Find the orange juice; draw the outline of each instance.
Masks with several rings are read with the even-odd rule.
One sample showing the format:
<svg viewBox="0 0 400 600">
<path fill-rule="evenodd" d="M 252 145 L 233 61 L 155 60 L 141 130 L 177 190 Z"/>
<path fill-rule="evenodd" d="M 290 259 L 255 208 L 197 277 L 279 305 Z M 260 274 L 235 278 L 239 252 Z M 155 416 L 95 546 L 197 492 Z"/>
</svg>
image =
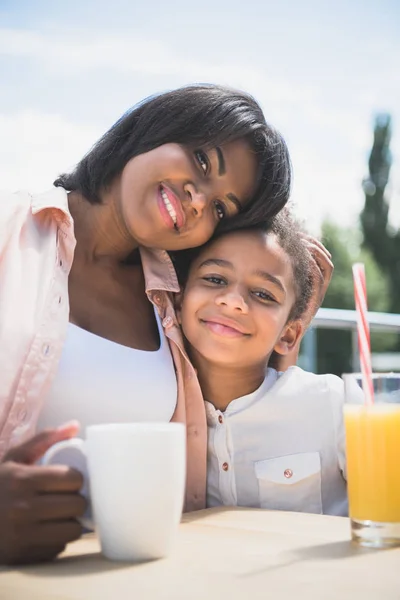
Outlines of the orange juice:
<svg viewBox="0 0 400 600">
<path fill-rule="evenodd" d="M 377 403 L 373 406 L 353 405 L 349 404 L 345 405 L 344 415 L 346 432 L 347 473 L 350 517 L 359 521 L 369 520 L 379 522 L 400 523 L 400 404 L 391 404 Z"/>
</svg>

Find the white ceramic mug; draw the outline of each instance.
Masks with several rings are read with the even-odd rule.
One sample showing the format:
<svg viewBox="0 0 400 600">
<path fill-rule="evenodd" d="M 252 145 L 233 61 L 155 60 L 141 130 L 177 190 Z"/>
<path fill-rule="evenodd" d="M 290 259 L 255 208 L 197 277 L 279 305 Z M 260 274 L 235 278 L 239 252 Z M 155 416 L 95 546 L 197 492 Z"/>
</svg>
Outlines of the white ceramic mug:
<svg viewBox="0 0 400 600">
<path fill-rule="evenodd" d="M 86 428 L 86 441 L 76 438 L 61 442 L 49 449 L 43 457 L 42 464 L 67 464 L 82 471 L 85 481 L 82 491 L 89 501 L 88 510 L 81 523 L 89 529 L 94 524 L 100 539 L 103 555 L 113 560 L 138 561 L 165 557 L 171 549 L 182 513 L 185 485 L 186 463 L 186 438 L 184 425 L 177 423 L 130 423 L 122 424 L 92 425 Z M 93 522 L 90 516 L 93 510 Z"/>
</svg>

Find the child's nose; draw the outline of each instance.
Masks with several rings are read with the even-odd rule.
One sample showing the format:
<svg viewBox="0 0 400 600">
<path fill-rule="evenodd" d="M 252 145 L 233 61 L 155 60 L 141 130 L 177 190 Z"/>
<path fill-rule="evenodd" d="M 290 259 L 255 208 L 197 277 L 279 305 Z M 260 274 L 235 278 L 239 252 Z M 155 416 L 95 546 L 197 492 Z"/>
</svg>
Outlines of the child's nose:
<svg viewBox="0 0 400 600">
<path fill-rule="evenodd" d="M 239 311 L 244 313 L 248 313 L 248 306 L 243 296 L 240 292 L 236 291 L 231 291 L 224 294 L 220 294 L 217 299 L 217 304 L 221 306 L 225 306 L 230 309 L 235 311 Z"/>
</svg>

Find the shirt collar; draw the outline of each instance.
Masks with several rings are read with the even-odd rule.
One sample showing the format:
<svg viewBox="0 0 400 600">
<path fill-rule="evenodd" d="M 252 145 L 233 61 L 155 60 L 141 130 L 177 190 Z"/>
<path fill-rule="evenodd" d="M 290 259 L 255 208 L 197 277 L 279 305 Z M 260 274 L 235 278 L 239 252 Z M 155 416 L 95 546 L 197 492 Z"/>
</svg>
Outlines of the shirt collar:
<svg viewBox="0 0 400 600">
<path fill-rule="evenodd" d="M 50 210 L 58 212 L 61 220 L 66 221 L 70 225 L 74 224 L 68 205 L 68 196 L 66 190 L 60 187 L 54 188 L 42 193 L 32 195 L 31 205 L 33 214 L 37 214 L 42 211 L 51 209 Z"/>
<path fill-rule="evenodd" d="M 146 284 L 146 293 L 154 290 L 170 292 L 179 292 L 180 288 L 176 273 L 172 261 L 167 252 L 163 250 L 140 247 L 140 252 Z"/>
</svg>

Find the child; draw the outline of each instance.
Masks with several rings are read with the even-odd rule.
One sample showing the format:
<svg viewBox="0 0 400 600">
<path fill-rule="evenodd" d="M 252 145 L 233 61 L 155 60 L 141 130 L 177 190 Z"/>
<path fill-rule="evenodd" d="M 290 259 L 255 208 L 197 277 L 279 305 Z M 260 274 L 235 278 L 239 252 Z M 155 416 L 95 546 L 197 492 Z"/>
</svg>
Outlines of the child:
<svg viewBox="0 0 400 600">
<path fill-rule="evenodd" d="M 233 232 L 215 238 L 202 249 L 192 263 L 186 278 L 178 316 L 186 339 L 191 360 L 197 370 L 205 401 L 209 431 L 208 450 L 207 506 L 234 505 L 337 515 L 347 515 L 344 434 L 342 412 L 344 393 L 342 379 L 332 375 L 315 375 L 293 366 L 282 374 L 266 366 L 273 351 L 283 356 L 294 348 L 304 330 L 300 318 L 306 309 L 312 293 L 311 262 L 298 226 L 287 214 L 283 217 L 277 217 L 270 227 L 261 227 Z"/>
</svg>

